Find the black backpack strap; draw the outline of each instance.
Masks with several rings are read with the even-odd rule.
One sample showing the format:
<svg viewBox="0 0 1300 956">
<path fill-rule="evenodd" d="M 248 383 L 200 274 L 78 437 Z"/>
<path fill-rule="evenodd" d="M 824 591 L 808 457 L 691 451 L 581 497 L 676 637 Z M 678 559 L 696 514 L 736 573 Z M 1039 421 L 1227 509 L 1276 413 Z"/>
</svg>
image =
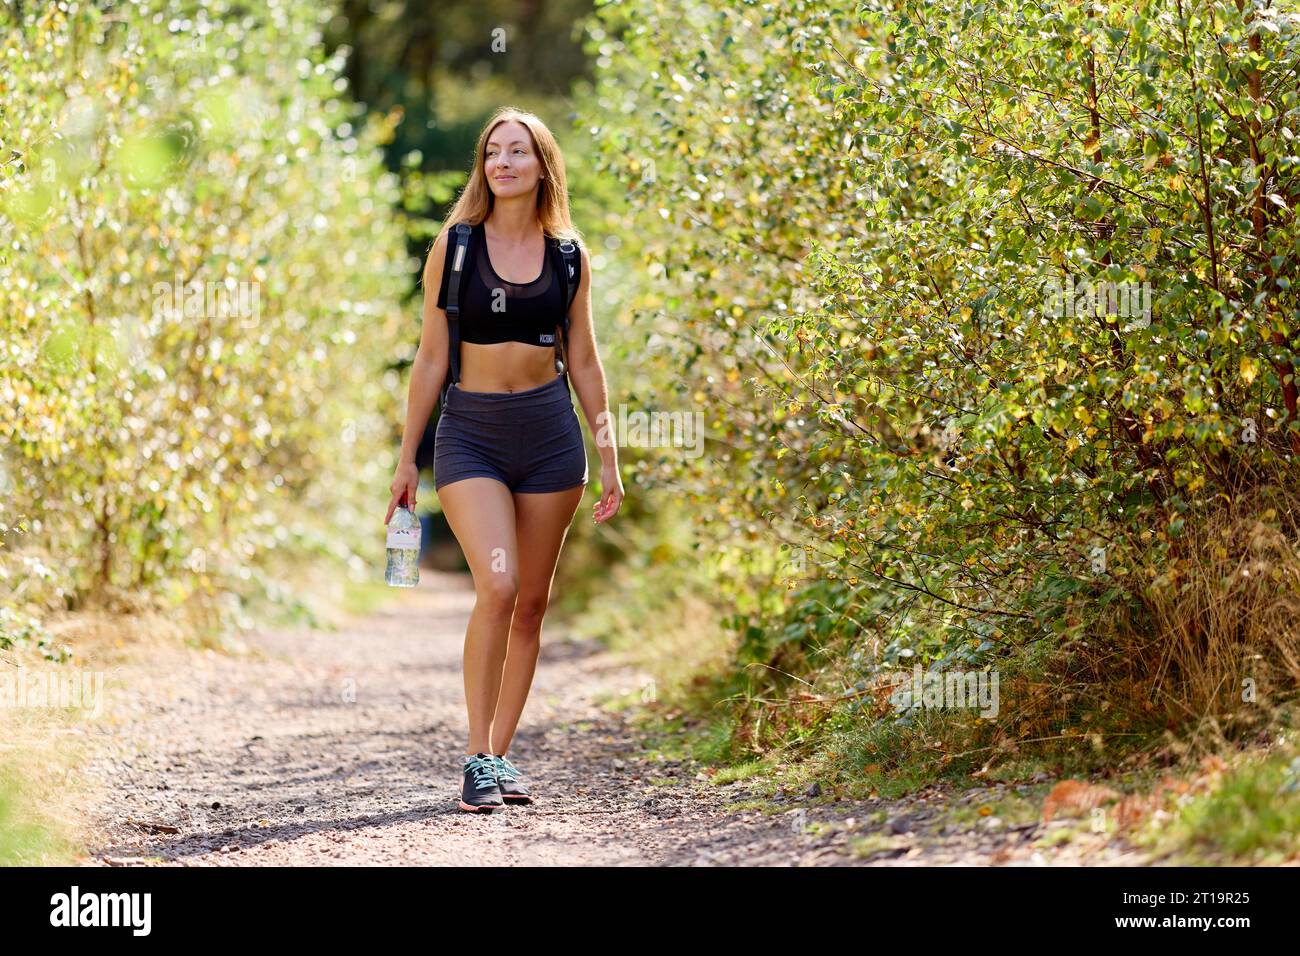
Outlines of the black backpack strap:
<svg viewBox="0 0 1300 956">
<path fill-rule="evenodd" d="M 561 288 L 565 305 L 563 318 L 560 325 L 561 335 L 556 347 L 556 371 L 567 376 L 567 368 L 563 359 L 567 354 L 567 336 L 570 324 L 568 314 L 580 283 L 581 275 L 581 257 L 578 253 L 577 244 L 570 239 L 555 239 L 552 246 L 559 256 L 558 264 Z M 560 345 L 563 341 L 564 351 L 562 355 Z"/>
<path fill-rule="evenodd" d="M 468 258 L 472 228 L 461 221 L 453 227 L 451 237 L 448 244 L 449 270 L 447 277 L 446 315 L 448 320 L 449 340 L 449 367 L 439 399 L 445 408 L 446 397 L 452 383 L 460 380 L 460 343 L 459 326 L 461 281 Z"/>
</svg>

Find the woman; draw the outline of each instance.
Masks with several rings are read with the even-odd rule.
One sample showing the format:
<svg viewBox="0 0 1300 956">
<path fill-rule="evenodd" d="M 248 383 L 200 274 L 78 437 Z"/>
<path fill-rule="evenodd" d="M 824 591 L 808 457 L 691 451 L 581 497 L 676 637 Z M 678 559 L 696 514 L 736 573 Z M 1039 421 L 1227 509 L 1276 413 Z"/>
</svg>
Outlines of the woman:
<svg viewBox="0 0 1300 956">
<path fill-rule="evenodd" d="M 415 453 L 450 365 L 447 296 L 451 226 L 462 221 L 474 229 L 460 290 L 460 380 L 451 382 L 435 435 L 435 491 L 472 572 L 476 596 L 463 653 L 469 732 L 459 807 L 468 812 L 489 812 L 509 802 L 528 803 L 533 800 L 517 769 L 506 756 L 535 673 L 542 625 L 558 556 L 587 482 L 586 450 L 567 384 L 570 379 L 600 449 L 602 497 L 592 506 L 597 524 L 615 516 L 624 497 L 614 442 L 609 440 L 606 383 L 594 340 L 590 303 L 590 258 L 580 245 L 580 282 L 567 313 L 570 323 L 564 355 L 568 379 L 557 373 L 556 341 L 565 313 L 561 279 L 547 242 L 579 238 L 570 220 L 563 160 L 551 131 L 533 114 L 504 107 L 491 117 L 478 140 L 474 170 L 426 259 L 422 335 L 412 369 L 404 434 L 385 525 L 404 496 L 414 508 L 418 481 Z"/>
</svg>

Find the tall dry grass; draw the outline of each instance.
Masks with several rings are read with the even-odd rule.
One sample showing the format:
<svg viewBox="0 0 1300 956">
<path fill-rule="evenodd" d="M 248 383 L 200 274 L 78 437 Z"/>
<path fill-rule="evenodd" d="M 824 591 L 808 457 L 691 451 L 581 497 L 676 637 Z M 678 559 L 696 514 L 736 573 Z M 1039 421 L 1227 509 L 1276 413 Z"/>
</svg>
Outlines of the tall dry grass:
<svg viewBox="0 0 1300 956">
<path fill-rule="evenodd" d="M 1168 563 L 1139 566 L 1130 578 L 1131 601 L 1101 616 L 1085 638 L 1061 647 L 1058 671 L 1083 698 L 1134 723 L 1160 725 L 1179 735 L 1215 727 L 1227 738 L 1270 725 L 1300 693 L 1300 501 L 1289 491 L 1271 487 L 1267 492 L 1246 495 L 1188 524 Z"/>
</svg>

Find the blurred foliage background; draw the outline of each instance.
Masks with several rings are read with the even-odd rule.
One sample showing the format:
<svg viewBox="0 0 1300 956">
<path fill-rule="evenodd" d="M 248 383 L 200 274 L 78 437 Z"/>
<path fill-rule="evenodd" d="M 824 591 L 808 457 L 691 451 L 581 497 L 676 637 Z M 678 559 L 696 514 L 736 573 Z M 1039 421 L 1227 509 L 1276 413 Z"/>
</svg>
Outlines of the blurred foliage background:
<svg viewBox="0 0 1300 956">
<path fill-rule="evenodd" d="M 183 607 L 209 636 L 253 624 L 253 606 L 313 621 L 312 602 L 293 573 L 306 560 L 324 579 L 371 583 L 382 566 L 382 528 L 374 528 L 400 436 L 408 366 L 419 336 L 420 274 L 429 240 L 464 177 L 477 128 L 504 97 L 568 125 L 558 95 L 587 64 L 580 42 L 583 4 L 255 3 L 160 2 L 0 4 L 3 110 L 0 114 L 0 267 L 5 283 L 0 322 L 9 359 L 0 371 L 0 581 L 0 646 L 30 644 L 60 657 L 43 623 L 63 612 Z"/>
<path fill-rule="evenodd" d="M 482 119 L 507 101 L 545 117 L 565 148 L 576 221 L 594 255 L 594 313 L 613 409 L 700 414 L 709 435 L 702 457 L 673 446 L 620 448 L 629 499 L 611 526 L 576 522 L 559 574 L 556 601 L 572 628 L 628 649 L 659 674 L 662 700 L 707 715 L 712 758 L 832 754 L 847 767 L 888 770 L 919 754 L 926 773 L 972 769 L 1045 741 L 1091 741 L 1105 760 L 1112 736 L 1152 744 L 1187 726 L 1253 734 L 1300 683 L 1300 523 L 1296 506 L 1296 296 L 1300 39 L 1295 4 L 916 2 L 469 2 L 139 2 L 0 5 L 0 325 L 9 359 L 0 371 L 0 642 L 41 645 L 48 616 L 85 607 L 182 606 L 215 630 L 238 624 L 256 601 L 311 612 L 288 568 L 375 582 L 382 566 L 380 515 L 394 464 L 409 362 L 418 338 L 423 253 L 463 178 Z M 1003 673 L 1003 718 L 890 712 L 872 681 L 883 670 L 912 664 Z M 1048 290 L 1069 280 L 1150 285 L 1150 318 L 1053 310 Z M 194 280 L 237 297 L 243 282 L 259 289 L 257 316 L 188 309 L 170 290 Z M 1247 679 L 1270 707 L 1243 704 Z"/>
</svg>

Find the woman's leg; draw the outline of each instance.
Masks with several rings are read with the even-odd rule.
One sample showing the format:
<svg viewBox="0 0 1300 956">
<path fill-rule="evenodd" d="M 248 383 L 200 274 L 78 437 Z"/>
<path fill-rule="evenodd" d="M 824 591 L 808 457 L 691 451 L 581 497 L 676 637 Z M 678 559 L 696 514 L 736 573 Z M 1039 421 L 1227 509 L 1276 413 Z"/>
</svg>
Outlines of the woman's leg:
<svg viewBox="0 0 1300 956">
<path fill-rule="evenodd" d="M 493 754 L 505 754 L 513 737 L 532 683 L 540 647 L 540 632 L 561 547 L 583 495 L 586 486 L 553 493 L 515 493 L 515 531 L 519 556 L 519 588 L 509 632 L 509 645 L 492 727 Z"/>
<path fill-rule="evenodd" d="M 437 496 L 471 569 L 477 598 L 469 621 L 464 648 L 464 681 L 469 727 L 468 753 L 491 752 L 491 724 L 502 686 L 502 671 L 519 584 L 515 523 L 515 507 L 511 492 L 504 483 L 487 477 L 472 477 L 444 485 Z"/>
</svg>

